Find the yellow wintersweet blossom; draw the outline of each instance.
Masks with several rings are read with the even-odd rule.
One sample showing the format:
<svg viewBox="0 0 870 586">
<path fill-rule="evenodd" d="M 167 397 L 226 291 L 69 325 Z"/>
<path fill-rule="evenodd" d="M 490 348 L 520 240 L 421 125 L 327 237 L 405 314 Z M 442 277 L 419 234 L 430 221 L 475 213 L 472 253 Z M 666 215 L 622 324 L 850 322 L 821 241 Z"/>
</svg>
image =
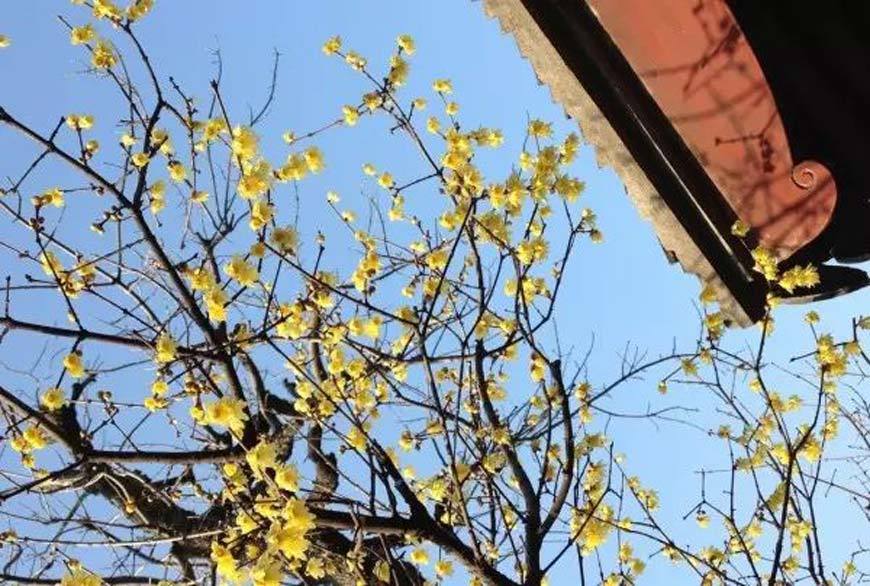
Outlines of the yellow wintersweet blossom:
<svg viewBox="0 0 870 586">
<path fill-rule="evenodd" d="M 427 266 L 430 270 L 442 270 L 446 267 L 449 257 L 449 251 L 445 248 L 440 248 L 428 254 L 425 261 Z"/>
<path fill-rule="evenodd" d="M 76 568 L 61 578 L 60 586 L 101 586 L 103 583 L 99 577 L 81 568 Z"/>
<path fill-rule="evenodd" d="M 156 396 L 161 396 L 165 395 L 168 391 L 168 384 L 165 380 L 161 379 L 157 379 L 152 383 L 151 388 L 152 393 Z"/>
<path fill-rule="evenodd" d="M 274 208 L 267 200 L 261 199 L 256 200 L 251 207 L 251 215 L 249 223 L 250 228 L 255 231 L 259 230 L 268 224 L 272 219 L 274 215 Z"/>
<path fill-rule="evenodd" d="M 21 436 L 26 444 L 28 451 L 37 451 L 46 448 L 50 442 L 50 440 L 45 431 L 39 426 L 31 425 L 24 430 Z"/>
<path fill-rule="evenodd" d="M 612 529 L 611 521 L 613 517 L 612 508 L 606 504 L 601 504 L 593 511 L 589 512 L 573 508 L 570 520 L 571 537 L 581 545 L 581 555 L 586 556 L 605 543 Z"/>
<path fill-rule="evenodd" d="M 420 547 L 416 547 L 410 555 L 410 558 L 413 563 L 417 565 L 427 565 L 429 562 L 429 555 L 426 549 Z"/>
<path fill-rule="evenodd" d="M 0 34 L 0 48 L 6 48 L 10 46 L 11 44 L 11 39 L 6 35 Z"/>
<path fill-rule="evenodd" d="M 85 25 L 76 27 L 71 30 L 70 38 L 72 45 L 79 45 L 89 42 L 95 38 L 95 32 L 93 27 L 90 23 Z"/>
<path fill-rule="evenodd" d="M 308 559 L 305 568 L 305 574 L 310 577 L 316 580 L 322 580 L 326 575 L 326 568 L 322 559 L 318 557 L 313 557 Z"/>
<path fill-rule="evenodd" d="M 63 361 L 63 365 L 72 378 L 80 378 L 84 376 L 85 370 L 80 350 L 68 354 Z"/>
<path fill-rule="evenodd" d="M 215 401 L 205 404 L 203 408 L 204 422 L 211 425 L 216 425 L 228 428 L 240 435 L 244 429 L 245 421 L 249 418 L 244 411 L 244 404 L 241 400 L 230 397 L 223 397 Z"/>
<path fill-rule="evenodd" d="M 549 138 L 552 134 L 552 125 L 539 119 L 533 119 L 528 124 L 527 131 L 530 136 L 538 138 Z"/>
<path fill-rule="evenodd" d="M 396 41 L 399 48 L 406 54 L 411 55 L 415 52 L 416 48 L 414 40 L 410 35 L 406 34 L 402 34 L 397 37 Z"/>
<path fill-rule="evenodd" d="M 452 82 L 448 79 L 438 79 L 433 82 L 432 87 L 433 91 L 443 94 L 452 94 Z"/>
<path fill-rule="evenodd" d="M 131 160 L 132 164 L 138 168 L 142 168 L 146 166 L 149 162 L 150 158 L 148 154 L 144 152 L 139 152 L 132 155 Z"/>
<path fill-rule="evenodd" d="M 453 564 L 451 561 L 442 559 L 436 562 L 434 569 L 437 576 L 442 578 L 451 576 L 454 570 L 453 568 Z"/>
<path fill-rule="evenodd" d="M 259 142 L 259 138 L 254 131 L 247 127 L 243 126 L 236 126 L 232 131 L 232 138 L 231 147 L 232 153 L 242 161 L 249 161 L 255 157 L 258 151 Z"/>
<path fill-rule="evenodd" d="M 543 380 L 546 374 L 547 368 L 546 360 L 538 354 L 534 354 L 531 359 L 529 369 L 530 367 L 530 376 L 533 382 L 539 382 Z"/>
<path fill-rule="evenodd" d="M 262 478 L 267 469 L 274 469 L 277 465 L 277 452 L 274 445 L 270 442 L 262 440 L 246 454 L 246 459 L 254 474 L 258 478 Z"/>
<path fill-rule="evenodd" d="M 64 206 L 65 200 L 63 191 L 56 187 L 47 190 L 40 195 L 34 197 L 32 201 L 35 206 L 51 205 L 58 208 Z"/>
<path fill-rule="evenodd" d="M 341 38 L 339 36 L 335 36 L 330 38 L 326 41 L 322 47 L 323 53 L 329 56 L 334 54 L 340 51 L 342 46 Z"/>
<path fill-rule="evenodd" d="M 168 171 L 171 179 L 174 181 L 179 183 L 184 181 L 187 177 L 187 170 L 181 162 L 177 161 L 171 161 L 167 166 Z"/>
<path fill-rule="evenodd" d="M 238 564 L 230 550 L 217 542 L 212 542 L 211 547 L 211 559 L 215 563 L 217 574 L 230 583 L 241 583 L 244 579 L 242 572 L 238 569 Z"/>
<path fill-rule="evenodd" d="M 250 571 L 250 576 L 253 586 L 281 586 L 284 579 L 283 562 L 279 559 L 272 559 L 267 556 L 261 556 Z"/>
<path fill-rule="evenodd" d="M 164 180 L 158 180 L 148 188 L 150 199 L 150 211 L 156 215 L 165 208 L 165 195 L 166 189 Z"/>
<path fill-rule="evenodd" d="M 253 199 L 267 191 L 271 186 L 273 176 L 271 166 L 266 160 L 260 160 L 253 162 L 245 160 L 242 164 L 243 172 L 238 184 L 237 189 L 239 195 L 246 199 Z M 284 176 L 279 170 L 279 175 Z"/>
<path fill-rule="evenodd" d="M 94 116 L 87 114 L 82 115 L 74 114 L 70 114 L 65 117 L 66 124 L 70 129 L 77 130 L 83 130 L 92 129 L 94 122 Z"/>
<path fill-rule="evenodd" d="M 259 277 L 256 267 L 247 262 L 243 257 L 237 255 L 232 257 L 231 261 L 224 266 L 225 273 L 231 278 L 239 282 L 240 285 L 245 287 L 255 285 Z"/>
<path fill-rule="evenodd" d="M 391 189 L 394 185 L 394 180 L 392 176 L 389 172 L 383 172 L 378 179 L 378 184 L 385 189 Z"/>
<path fill-rule="evenodd" d="M 157 396 L 151 396 L 146 398 L 143 402 L 143 406 L 148 409 L 151 413 L 158 411 L 167 407 L 170 402 L 165 398 Z"/>
<path fill-rule="evenodd" d="M 60 260 L 54 252 L 50 250 L 45 250 L 40 256 L 40 264 L 43 271 L 47 276 L 56 277 L 60 277 L 64 270 L 64 268 Z"/>
<path fill-rule="evenodd" d="M 748 234 L 750 230 L 750 226 L 741 219 L 737 219 L 731 227 L 731 233 L 735 236 L 740 237 L 744 237 Z"/>
<path fill-rule="evenodd" d="M 297 339 L 303 336 L 307 333 L 310 326 L 305 317 L 305 311 L 303 306 L 299 301 L 291 304 L 285 303 L 279 305 L 278 310 L 280 320 L 276 326 L 276 332 L 279 336 L 291 339 Z"/>
<path fill-rule="evenodd" d="M 208 291 L 216 285 L 216 281 L 214 276 L 208 269 L 201 267 L 187 271 L 187 276 L 194 291 Z"/>
<path fill-rule="evenodd" d="M 376 92 L 366 93 L 363 97 L 363 103 L 367 109 L 371 112 L 375 111 L 378 108 L 383 105 L 384 101 L 383 97 L 380 93 Z"/>
<path fill-rule="evenodd" d="M 57 387 L 51 387 L 42 394 L 40 398 L 40 403 L 42 407 L 49 411 L 56 411 L 61 408 L 66 404 L 67 400 L 63 390 Z"/>
<path fill-rule="evenodd" d="M 820 283 L 820 279 L 817 268 L 809 264 L 803 267 L 799 266 L 795 266 L 785 271 L 777 283 L 788 292 L 792 292 L 797 288 L 812 288 Z"/>
<path fill-rule="evenodd" d="M 213 287 L 206 292 L 203 298 L 205 301 L 210 320 L 217 322 L 221 322 L 226 321 L 226 305 L 229 299 L 224 290 L 219 287 Z"/>
<path fill-rule="evenodd" d="M 390 70 L 387 77 L 389 83 L 396 87 L 401 87 L 406 83 L 409 73 L 409 66 L 406 60 L 404 60 L 400 55 L 393 55 L 390 59 Z"/>
<path fill-rule="evenodd" d="M 157 338 L 155 345 L 155 361 L 161 364 L 164 364 L 173 361 L 176 357 L 177 344 L 169 334 L 163 333 Z"/>
<path fill-rule="evenodd" d="M 303 152 L 303 156 L 308 169 L 311 173 L 318 173 L 324 169 L 325 165 L 322 153 L 319 148 L 313 146 L 308 148 Z"/>
<path fill-rule="evenodd" d="M 350 126 L 356 125 L 359 119 L 359 113 L 356 107 L 348 105 L 342 106 L 342 112 L 344 123 Z"/>
<path fill-rule="evenodd" d="M 380 582 L 387 583 L 390 581 L 391 576 L 391 572 L 390 565 L 384 560 L 378 560 L 375 565 L 374 570 L 374 575 Z"/>
<path fill-rule="evenodd" d="M 117 62 L 117 58 L 111 45 L 106 40 L 99 40 L 93 49 L 91 62 L 93 66 L 98 69 L 108 69 L 114 66 Z"/>
<path fill-rule="evenodd" d="M 275 474 L 275 483 L 282 489 L 291 492 L 298 492 L 299 488 L 299 473 L 296 467 L 291 464 L 285 464 L 277 467 Z"/>
<path fill-rule="evenodd" d="M 278 227 L 272 230 L 269 236 L 269 239 L 272 244 L 282 252 L 295 252 L 299 244 L 299 239 L 297 231 L 293 228 L 288 226 L 289 227 Z"/>
<path fill-rule="evenodd" d="M 351 68 L 358 71 L 362 71 L 366 67 L 367 63 L 367 59 L 358 53 L 354 51 L 348 51 L 345 55 L 345 60 L 347 64 L 351 66 Z"/>
</svg>

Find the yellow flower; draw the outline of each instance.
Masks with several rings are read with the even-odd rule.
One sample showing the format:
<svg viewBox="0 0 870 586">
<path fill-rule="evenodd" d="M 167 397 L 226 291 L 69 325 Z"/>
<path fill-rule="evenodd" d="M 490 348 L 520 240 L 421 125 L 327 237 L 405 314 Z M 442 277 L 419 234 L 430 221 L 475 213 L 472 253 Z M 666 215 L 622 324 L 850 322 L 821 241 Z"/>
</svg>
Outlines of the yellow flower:
<svg viewBox="0 0 870 586">
<path fill-rule="evenodd" d="M 214 287 L 216 283 L 214 275 L 208 270 L 204 268 L 191 269 L 187 274 L 187 276 L 190 281 L 192 289 L 196 291 L 207 291 Z"/>
<path fill-rule="evenodd" d="M 207 404 L 203 407 L 204 415 L 203 420 L 210 425 L 217 425 L 229 428 L 238 434 L 242 432 L 244 428 L 244 422 L 249 418 L 244 411 L 244 404 L 241 400 L 229 397 L 223 397 L 215 401 Z"/>
<path fill-rule="evenodd" d="M 4 35 L 0 34 L 0 48 L 6 48 L 10 46 L 11 44 L 11 39 L 6 35 Z"/>
<path fill-rule="evenodd" d="M 417 565 L 425 565 L 429 563 L 429 555 L 427 551 L 423 547 L 419 547 L 414 549 L 410 555 L 410 558 L 413 563 Z"/>
<path fill-rule="evenodd" d="M 277 457 L 277 453 L 273 444 L 266 441 L 261 441 L 246 454 L 246 459 L 255 476 L 261 477 L 266 469 L 274 469 L 277 465 L 276 461 Z"/>
<path fill-rule="evenodd" d="M 45 432 L 39 426 L 29 426 L 24 431 L 22 435 L 23 438 L 26 442 L 30 450 L 34 451 L 44 449 L 49 443 L 49 439 Z"/>
<path fill-rule="evenodd" d="M 243 161 L 248 161 L 252 159 L 256 156 L 258 150 L 259 138 L 250 128 L 242 126 L 236 126 L 232 132 L 232 136 L 231 149 L 234 155 Z"/>
<path fill-rule="evenodd" d="M 51 387 L 44 392 L 40 398 L 40 403 L 47 411 L 55 411 L 63 407 L 66 403 L 66 398 L 63 390 L 57 387 Z"/>
<path fill-rule="evenodd" d="M 82 359 L 81 353 L 77 351 L 69 354 L 63 359 L 63 365 L 72 378 L 80 378 L 84 376 L 85 371 Z"/>
<path fill-rule="evenodd" d="M 131 162 L 138 168 L 142 168 L 148 164 L 150 159 L 149 155 L 144 152 L 139 152 L 134 154 L 131 158 Z"/>
<path fill-rule="evenodd" d="M 168 171 L 171 179 L 176 182 L 181 182 L 185 180 L 187 176 L 187 171 L 183 164 L 178 161 L 173 161 L 168 164 Z"/>
<path fill-rule="evenodd" d="M 262 199 L 259 199 L 254 202 L 251 208 L 251 218 L 249 222 L 249 225 L 252 230 L 256 231 L 264 227 L 273 218 L 274 212 L 273 206 L 266 200 Z"/>
<path fill-rule="evenodd" d="M 152 393 L 156 396 L 162 396 L 166 394 L 168 390 L 168 385 L 165 380 L 157 379 L 152 383 L 151 388 Z"/>
<path fill-rule="evenodd" d="M 750 230 L 750 226 L 741 220 L 739 219 L 734 222 L 731 228 L 731 233 L 738 237 L 744 237 L 748 234 Z"/>
<path fill-rule="evenodd" d="M 91 115 L 84 115 L 70 114 L 66 116 L 65 121 L 69 128 L 75 130 L 86 130 L 92 128 L 94 123 L 94 117 Z"/>
<path fill-rule="evenodd" d="M 342 43 L 340 36 L 335 36 L 328 39 L 324 44 L 322 48 L 323 53 L 329 56 L 334 54 L 341 50 Z"/>
<path fill-rule="evenodd" d="M 533 119 L 528 124 L 527 131 L 530 136 L 540 138 L 549 138 L 552 134 L 552 125 L 541 120 L 537 119 Z"/>
<path fill-rule="evenodd" d="M 385 189 L 391 189 L 394 185 L 394 180 L 391 174 L 387 172 L 383 172 L 385 173 L 381 174 L 378 180 L 379 185 Z"/>
<path fill-rule="evenodd" d="M 282 465 L 276 470 L 275 477 L 276 484 L 282 489 L 292 492 L 297 492 L 299 489 L 299 473 L 295 466 L 291 464 Z"/>
<path fill-rule="evenodd" d="M 305 150 L 303 154 L 305 162 L 310 172 L 315 173 L 321 172 L 325 165 L 322 153 L 317 147 L 312 146 Z"/>
<path fill-rule="evenodd" d="M 390 580 L 391 573 L 390 566 L 385 560 L 378 560 L 375 565 L 374 570 L 375 577 L 381 582 L 388 583 Z"/>
<path fill-rule="evenodd" d="M 117 62 L 117 58 L 111 45 L 106 40 L 99 40 L 94 47 L 91 61 L 94 68 L 101 69 L 108 69 L 114 66 Z"/>
<path fill-rule="evenodd" d="M 345 56 L 346 63 L 356 70 L 359 71 L 363 70 L 366 67 L 367 61 L 363 56 L 353 51 L 349 51 Z"/>
<path fill-rule="evenodd" d="M 283 565 L 280 559 L 273 560 L 263 555 L 257 562 L 255 566 L 251 569 L 250 574 L 253 586 L 281 586 L 284 578 L 283 569 Z"/>
<path fill-rule="evenodd" d="M 453 563 L 448 560 L 439 560 L 435 565 L 435 572 L 437 576 L 442 577 L 450 577 L 453 573 Z"/>
<path fill-rule="evenodd" d="M 80 45 L 89 42 L 95 38 L 95 32 L 91 24 L 87 24 L 79 27 L 74 27 L 71 32 L 71 43 L 74 45 Z"/>
<path fill-rule="evenodd" d="M 257 281 L 259 277 L 257 268 L 245 261 L 243 257 L 237 255 L 232 258 L 230 262 L 225 265 L 224 270 L 229 277 L 239 282 L 240 285 L 244 287 L 254 285 Z"/>
<path fill-rule="evenodd" d="M 210 195 L 209 192 L 201 190 L 195 190 L 191 192 L 190 200 L 196 203 L 203 204 L 207 201 Z"/>
<path fill-rule="evenodd" d="M 345 123 L 349 126 L 353 126 L 356 125 L 359 119 L 359 113 L 355 106 L 345 105 L 342 109 L 343 118 Z"/>
<path fill-rule="evenodd" d="M 264 193 L 270 188 L 273 176 L 271 167 L 268 162 L 261 160 L 253 164 L 246 162 L 243 163 L 243 173 L 239 181 L 237 189 L 239 194 L 246 199 L 252 199 Z M 279 173 L 283 178 L 287 171 L 279 170 Z"/>
<path fill-rule="evenodd" d="M 348 431 L 346 440 L 349 445 L 361 452 L 365 450 L 367 440 L 363 431 L 359 427 L 355 426 Z"/>
<path fill-rule="evenodd" d="M 317 557 L 313 557 L 308 560 L 305 567 L 305 574 L 310 577 L 316 580 L 320 580 L 326 576 L 326 569 L 321 558 Z"/>
<path fill-rule="evenodd" d="M 374 111 L 383 104 L 383 98 L 381 94 L 374 92 L 364 94 L 363 98 L 363 102 L 365 106 L 370 111 Z"/>
<path fill-rule="evenodd" d="M 452 94 L 452 85 L 449 79 L 438 79 L 433 82 L 432 87 L 433 91 L 443 94 Z"/>
<path fill-rule="evenodd" d="M 219 287 L 213 287 L 206 292 L 204 296 L 204 300 L 206 304 L 209 315 L 209 319 L 213 321 L 220 322 L 226 321 L 226 305 L 228 297 L 224 290 Z"/>
<path fill-rule="evenodd" d="M 155 345 L 155 359 L 157 363 L 164 364 L 173 361 L 176 357 L 176 351 L 177 345 L 170 335 L 164 333 L 159 336 Z"/>
<path fill-rule="evenodd" d="M 97 576 L 81 568 L 77 568 L 70 573 L 66 575 L 61 579 L 60 586 L 102 586 L 102 580 Z"/>
<path fill-rule="evenodd" d="M 51 205 L 55 207 L 63 207 L 65 202 L 64 193 L 59 188 L 55 187 L 44 192 L 37 198 L 40 205 Z"/>
<path fill-rule="evenodd" d="M 415 43 L 412 37 L 406 33 L 402 35 L 398 36 L 396 41 L 399 48 L 407 54 L 411 55 L 416 51 Z"/>
<path fill-rule="evenodd" d="M 295 251 L 299 243 L 298 234 L 294 228 L 290 227 L 277 227 L 270 234 L 270 242 L 283 252 Z"/>
<path fill-rule="evenodd" d="M 144 400 L 143 404 L 150 412 L 155 412 L 168 406 L 168 400 L 162 397 L 154 396 L 150 396 Z"/>
</svg>

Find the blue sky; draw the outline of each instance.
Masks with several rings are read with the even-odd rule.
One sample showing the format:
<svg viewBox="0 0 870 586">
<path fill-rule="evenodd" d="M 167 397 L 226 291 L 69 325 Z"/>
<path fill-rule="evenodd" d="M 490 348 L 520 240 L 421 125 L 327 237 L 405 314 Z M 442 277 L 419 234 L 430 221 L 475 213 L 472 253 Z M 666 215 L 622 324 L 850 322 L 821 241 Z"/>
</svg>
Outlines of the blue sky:
<svg viewBox="0 0 870 586">
<path fill-rule="evenodd" d="M 426 94 L 432 78 L 451 77 L 464 122 L 503 128 L 507 143 L 497 154 L 487 154 L 483 167 L 505 174 L 519 154 L 528 116 L 553 121 L 557 136 L 577 130 L 519 54 L 514 41 L 483 13 L 482 3 L 457 0 L 348 2 L 343 0 L 297 1 L 158 0 L 155 12 L 141 25 L 141 37 L 162 77 L 173 76 L 188 92 L 205 97 L 215 70 L 213 50 L 219 49 L 223 60 L 225 99 L 237 116 L 260 105 L 266 94 L 274 49 L 281 53 L 277 98 L 268 116 L 266 150 L 280 148 L 280 133 L 290 129 L 304 133 L 316 121 L 331 119 L 366 88 L 342 63 L 325 58 L 319 51 L 324 39 L 336 33 L 373 63 L 385 62 L 397 34 L 408 33 L 418 41 L 407 96 Z M 586 145 L 573 171 L 586 182 L 585 204 L 597 211 L 606 242 L 598 247 L 584 242 L 573 261 L 557 318 L 563 344 L 582 353 L 595 340 L 588 378 L 598 386 L 618 377 L 621 352 L 636 347 L 651 357 L 669 352 L 674 344 L 691 348 L 698 333 L 697 280 L 667 263 L 649 224 L 639 217 L 612 171 L 596 167 L 592 150 Z M 107 120 L 113 107 L 108 89 L 79 74 L 85 67 L 82 55 L 72 49 L 57 14 L 69 16 L 74 24 L 84 21 L 81 11 L 63 2 L 7 2 L 0 16 L 0 33 L 12 37 L 12 46 L 0 52 L 0 76 L 9 82 L 0 90 L 0 105 L 26 120 L 45 123 L 69 112 L 92 112 Z M 611 428 L 633 471 L 661 493 L 664 516 L 677 520 L 697 501 L 700 467 L 722 466 L 723 453 L 680 426 L 621 420 Z M 327 155 L 328 171 L 302 187 L 300 197 L 319 202 L 327 189 L 335 189 L 351 198 L 374 191 L 359 171 L 365 161 L 396 171 L 416 164 L 402 140 L 369 131 L 363 140 L 348 140 L 347 134 L 330 134 L 317 142 Z M 692 388 L 678 389 L 663 399 L 656 392 L 656 376 L 626 384 L 608 407 L 637 413 L 646 411 L 648 404 L 710 407 Z M 807 307 L 785 307 L 780 311 L 772 350 L 782 358 L 812 349 L 802 317 Z M 870 313 L 870 291 L 815 305 L 823 316 L 825 330 L 846 331 L 854 314 Z M 32 152 L 25 147 L 1 150 L 0 176 L 16 175 Z M 306 204 L 303 224 L 336 227 L 334 218 L 321 215 L 323 206 Z M 668 565 L 651 562 L 647 582 L 660 583 L 674 576 Z M 0 358 L 6 364 L 27 362 L 26 350 L 0 346 Z M 557 568 L 552 584 L 570 583 L 574 563 Z M 758 338 L 756 329 L 730 334 L 734 347 Z M 33 185 L 34 191 L 59 181 L 48 169 Z M 22 300 L 16 310 L 33 316 L 41 310 L 35 301 Z M 83 211 L 69 211 L 68 225 L 85 225 Z M 689 543 L 697 536 L 690 520 L 679 530 Z M 15 261 L 7 251 L 0 252 L 0 268 Z M 102 143 L 111 144 L 113 129 L 103 127 Z M 13 140 L 6 131 L 0 131 L 0 142 Z"/>
</svg>

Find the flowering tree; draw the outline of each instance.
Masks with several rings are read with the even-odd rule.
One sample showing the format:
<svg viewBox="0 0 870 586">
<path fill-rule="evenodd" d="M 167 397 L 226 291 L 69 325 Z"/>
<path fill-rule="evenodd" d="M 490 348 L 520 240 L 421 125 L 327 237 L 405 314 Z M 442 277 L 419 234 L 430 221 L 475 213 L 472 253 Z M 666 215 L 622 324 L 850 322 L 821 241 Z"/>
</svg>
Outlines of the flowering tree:
<svg viewBox="0 0 870 586">
<path fill-rule="evenodd" d="M 41 377 L 0 384 L 0 410 L 5 428 L 0 474 L 4 583 L 88 586 L 103 584 L 420 584 L 429 581 L 538 586 L 554 571 L 573 572 L 578 583 L 633 584 L 650 563 L 678 564 L 684 580 L 710 584 L 843 584 L 864 579 L 860 548 L 828 554 L 823 524 L 837 515 L 819 503 L 838 494 L 866 521 L 869 403 L 861 395 L 869 360 L 858 335 L 870 322 L 856 317 L 850 337 L 840 340 L 816 331 L 819 316 L 807 314 L 815 345 L 797 360 L 790 394 L 776 393 L 766 356 L 776 290 L 812 286 L 817 278 L 812 266 L 781 270 L 772 254 L 757 249 L 758 267 L 770 284 L 769 310 L 756 347 L 730 351 L 719 343 L 728 324 L 710 289 L 702 292 L 702 331 L 693 347 L 651 359 L 628 358 L 611 382 L 587 382 L 585 361 L 571 357 L 554 334 L 555 310 L 570 259 L 584 240 L 601 241 L 594 212 L 576 207 L 585 186 L 569 172 L 580 144 L 577 135 L 555 138 L 550 124 L 532 119 L 516 166 L 489 180 L 476 163 L 479 151 L 502 146 L 500 131 L 461 123 L 447 78 L 431 84 L 442 115 L 425 117 L 426 100 L 401 96 L 415 42 L 402 34 L 382 76 L 336 36 L 322 46 L 368 82 L 370 90 L 311 133 L 285 133 L 286 161 L 268 161 L 259 143 L 276 85 L 262 109 L 243 118 L 225 98 L 219 74 L 199 99 L 159 71 L 135 32 L 153 3 L 136 0 L 123 10 L 108 0 L 81 1 L 83 24 L 67 23 L 72 44 L 87 54 L 95 81 L 112 85 L 122 108 L 112 121 L 103 112 L 66 114 L 55 124 L 33 121 L 0 107 L 4 140 L 22 136 L 37 149 L 30 165 L 7 175 L 2 191 L 4 272 L 3 349 L 20 338 L 63 347 L 59 357 L 40 361 Z M 702 472 L 700 500 L 687 513 L 701 526 L 722 526 L 703 543 L 686 543 L 659 512 L 659 494 L 633 474 L 607 424 L 622 415 L 605 410 L 602 400 L 645 373 L 655 377 L 659 393 L 681 384 L 702 389 L 719 406 L 691 431 L 719 440 L 730 467 Z M 363 169 L 382 189 L 366 224 L 329 191 L 324 209 L 340 218 L 347 234 L 328 234 L 301 225 L 292 198 L 327 162 L 316 141 L 326 133 L 344 133 L 366 117 L 384 117 L 419 155 L 419 169 Z M 62 215 L 76 206 L 98 213 L 86 234 Z M 639 415 L 650 420 L 692 423 L 680 409 L 662 408 Z M 101 144 L 92 136 L 98 126 L 122 128 L 117 144 Z M 419 191 L 437 199 L 438 212 L 405 198 Z M 38 311 L 22 301 L 39 295 Z"/>
</svg>

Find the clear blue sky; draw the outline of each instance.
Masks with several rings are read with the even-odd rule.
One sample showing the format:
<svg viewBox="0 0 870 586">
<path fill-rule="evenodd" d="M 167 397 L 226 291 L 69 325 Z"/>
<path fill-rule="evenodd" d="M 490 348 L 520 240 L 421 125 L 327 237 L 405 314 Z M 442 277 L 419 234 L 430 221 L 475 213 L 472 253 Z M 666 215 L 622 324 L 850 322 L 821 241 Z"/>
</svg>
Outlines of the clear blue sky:
<svg viewBox="0 0 870 586">
<path fill-rule="evenodd" d="M 265 96 L 274 48 L 282 54 L 277 98 L 266 127 L 273 130 L 270 149 L 278 147 L 283 130 L 308 131 L 312 121 L 328 120 L 365 88 L 340 62 L 327 60 L 319 51 L 324 39 L 336 33 L 375 64 L 387 59 L 397 34 L 409 33 L 418 41 L 407 95 L 426 94 L 432 78 L 451 77 L 464 122 L 503 128 L 507 142 L 497 155 L 489 155 L 486 165 L 503 175 L 519 153 L 528 115 L 554 121 L 557 135 L 576 130 L 519 54 L 514 41 L 483 14 L 483 4 L 466 0 L 379 0 L 370 2 L 275 0 L 233 2 L 226 0 L 158 0 L 155 12 L 141 26 L 141 37 L 163 77 L 172 75 L 190 92 L 205 97 L 214 71 L 212 50 L 219 48 L 223 57 L 225 97 L 239 115 L 247 103 L 256 108 Z M 683 348 L 691 347 L 699 331 L 695 302 L 699 288 L 696 279 L 667 264 L 649 224 L 639 217 L 612 171 L 597 168 L 591 148 L 585 146 L 574 172 L 587 182 L 586 204 L 598 213 L 606 243 L 596 247 L 584 243 L 572 264 L 557 319 L 563 344 L 582 353 L 595 338 L 588 379 L 599 386 L 619 376 L 619 354 L 630 344 L 653 356 L 669 352 L 675 341 Z M 95 81 L 79 75 L 85 61 L 70 45 L 56 14 L 68 15 L 75 24 L 84 20 L 80 10 L 64 2 L 5 2 L 0 17 L 0 33 L 12 37 L 12 46 L 0 52 L 0 105 L 30 121 L 48 121 L 70 112 L 91 112 L 107 120 L 108 90 L 95 91 Z M 707 443 L 702 436 L 676 425 L 654 425 L 638 420 L 613 423 L 618 451 L 630 453 L 629 468 L 662 494 L 662 518 L 668 518 L 687 544 L 698 534 L 693 522 L 678 520 L 697 501 L 699 468 L 721 466 L 724 460 L 718 443 Z M 345 141 L 346 136 L 330 136 L 319 142 L 330 165 L 326 174 L 303 185 L 301 196 L 320 199 L 327 188 L 351 195 L 371 190 L 358 171 L 363 162 L 398 170 L 409 157 L 404 142 L 381 135 L 371 142 Z M 693 388 L 676 389 L 664 399 L 656 393 L 656 376 L 626 384 L 607 407 L 640 414 L 650 405 L 710 406 Z M 781 309 L 773 349 L 783 358 L 812 348 L 801 318 L 807 308 Z M 816 305 L 828 330 L 845 331 L 853 315 L 870 312 L 870 292 Z M 30 151 L 5 148 L 10 134 L 0 131 L 0 176 L 17 175 Z M 658 585 L 679 576 L 660 559 L 650 563 L 645 582 Z M 7 345 L 0 346 L 0 361 L 7 365 L 29 360 L 25 350 Z M 573 584 L 574 562 L 558 567 L 550 584 Z M 302 221 L 310 226 L 333 221 L 319 216 L 314 205 Z M 734 346 L 757 337 L 757 330 L 730 334 Z M 42 176 L 33 183 L 34 191 L 57 183 L 57 177 Z M 15 261 L 8 252 L 0 250 L 0 268 Z M 103 144 L 112 144 L 112 129 L 103 128 Z M 25 314 L 37 314 L 40 307 L 18 307 Z M 85 225 L 70 211 L 67 221 Z"/>
</svg>

